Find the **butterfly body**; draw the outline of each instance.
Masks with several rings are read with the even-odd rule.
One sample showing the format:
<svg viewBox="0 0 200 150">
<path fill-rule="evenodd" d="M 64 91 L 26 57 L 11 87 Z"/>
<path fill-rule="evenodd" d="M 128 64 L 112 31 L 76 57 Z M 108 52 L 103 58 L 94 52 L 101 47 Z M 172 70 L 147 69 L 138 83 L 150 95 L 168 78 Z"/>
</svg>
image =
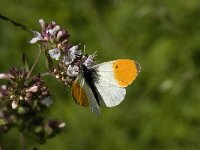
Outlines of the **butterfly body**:
<svg viewBox="0 0 200 150">
<path fill-rule="evenodd" d="M 97 90 L 95 86 L 95 83 L 98 82 L 99 78 L 99 76 L 96 69 L 95 68 L 91 68 L 89 69 L 85 66 L 83 64 L 82 75 L 84 79 L 85 77 L 86 84 L 90 87 L 93 92 L 95 98 L 99 106 L 100 104 L 100 100 L 98 95 Z"/>
</svg>

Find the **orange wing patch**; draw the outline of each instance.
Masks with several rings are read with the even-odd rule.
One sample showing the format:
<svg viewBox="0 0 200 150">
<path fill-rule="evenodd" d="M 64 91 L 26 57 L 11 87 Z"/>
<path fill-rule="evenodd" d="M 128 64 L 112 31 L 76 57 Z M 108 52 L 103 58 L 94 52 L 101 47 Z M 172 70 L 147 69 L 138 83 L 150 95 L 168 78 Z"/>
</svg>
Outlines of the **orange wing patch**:
<svg viewBox="0 0 200 150">
<path fill-rule="evenodd" d="M 72 85 L 71 90 L 72 88 L 72 94 L 76 103 L 82 106 L 88 107 L 89 105 L 89 104 L 86 94 L 84 90 L 81 86 L 76 80 Z"/>
<path fill-rule="evenodd" d="M 126 59 L 120 59 L 122 60 L 117 60 L 113 62 L 113 64 L 114 76 L 118 84 L 123 87 L 126 87 L 134 81 L 140 71 L 140 65 L 136 62 L 132 60 Z"/>
</svg>

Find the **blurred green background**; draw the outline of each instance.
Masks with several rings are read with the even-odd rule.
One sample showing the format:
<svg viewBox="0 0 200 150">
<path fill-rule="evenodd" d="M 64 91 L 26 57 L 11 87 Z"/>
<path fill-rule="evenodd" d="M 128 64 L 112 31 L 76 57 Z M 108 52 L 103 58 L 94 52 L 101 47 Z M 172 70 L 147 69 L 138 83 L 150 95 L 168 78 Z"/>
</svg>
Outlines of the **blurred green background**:
<svg viewBox="0 0 200 150">
<path fill-rule="evenodd" d="M 62 84 L 51 78 L 46 78 L 48 86 L 50 87 L 54 103 L 46 119 L 54 118 L 66 121 L 66 130 L 40 147 L 43 150 L 55 149 L 64 150 L 68 149 L 80 150 L 84 149 L 107 150 L 121 150 L 125 149 L 136 150 L 200 150 L 200 73 L 199 69 L 200 65 L 200 0 L 123 0 L 81 0 L 31 0 L 33 1 L 21 0 L 16 1 L 8 0 L 1 1 L 0 12 L 1 13 L 36 30 L 40 30 L 38 20 L 42 18 L 49 22 L 53 20 L 60 24 L 63 28 L 68 29 L 71 36 L 70 41 L 75 44 L 79 44 L 86 45 L 86 52 L 90 54 L 98 52 L 97 63 L 122 58 L 128 58 L 136 60 L 141 64 L 142 70 L 135 82 L 127 88 L 127 95 L 124 101 L 118 106 L 114 108 L 108 108 L 102 107 L 102 116 L 96 116 L 90 112 L 90 110 L 79 106 L 74 103 L 69 89 L 64 89 Z M 36 46 L 27 43 L 33 36 L 17 28 L 6 22 L 0 20 L 0 72 L 5 72 L 12 66 L 21 67 L 22 51 L 27 54 L 32 64 L 38 51 Z M 6 135 L 0 135 L 0 142 L 5 146 L 6 150 L 11 149 L 21 149 L 19 142 L 19 134 L 16 130 L 12 130 Z M 40 63 L 36 68 L 34 72 L 46 72 L 44 60 L 41 56 Z"/>
</svg>

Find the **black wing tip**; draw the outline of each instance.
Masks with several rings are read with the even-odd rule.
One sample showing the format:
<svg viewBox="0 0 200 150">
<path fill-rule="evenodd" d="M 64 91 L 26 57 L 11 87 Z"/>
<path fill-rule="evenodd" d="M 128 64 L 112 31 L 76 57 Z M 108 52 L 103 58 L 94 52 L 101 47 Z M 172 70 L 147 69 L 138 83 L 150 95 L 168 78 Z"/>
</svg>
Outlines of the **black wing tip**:
<svg viewBox="0 0 200 150">
<path fill-rule="evenodd" d="M 141 71 L 141 67 L 142 68 L 140 64 L 136 61 L 134 61 L 136 66 L 137 72 L 138 75 Z"/>
</svg>

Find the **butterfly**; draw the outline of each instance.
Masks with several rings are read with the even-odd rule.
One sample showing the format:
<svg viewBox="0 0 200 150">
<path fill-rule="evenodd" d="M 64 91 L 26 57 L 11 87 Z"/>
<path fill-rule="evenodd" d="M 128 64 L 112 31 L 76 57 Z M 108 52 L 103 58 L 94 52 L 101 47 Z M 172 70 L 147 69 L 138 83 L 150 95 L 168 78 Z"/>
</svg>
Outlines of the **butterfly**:
<svg viewBox="0 0 200 150">
<path fill-rule="evenodd" d="M 108 107 L 113 107 L 119 105 L 124 99 L 126 94 L 126 90 L 125 88 L 129 85 L 135 80 L 141 69 L 140 65 L 136 61 L 128 59 L 120 59 L 116 60 L 110 61 L 95 65 L 93 67 L 89 68 L 83 65 L 81 71 L 80 75 L 76 78 L 71 87 L 72 94 L 76 103 L 82 106 L 89 107 L 90 107 L 91 111 L 95 113 L 96 114 L 100 114 L 101 113 L 100 104 L 104 103 Z"/>
</svg>

